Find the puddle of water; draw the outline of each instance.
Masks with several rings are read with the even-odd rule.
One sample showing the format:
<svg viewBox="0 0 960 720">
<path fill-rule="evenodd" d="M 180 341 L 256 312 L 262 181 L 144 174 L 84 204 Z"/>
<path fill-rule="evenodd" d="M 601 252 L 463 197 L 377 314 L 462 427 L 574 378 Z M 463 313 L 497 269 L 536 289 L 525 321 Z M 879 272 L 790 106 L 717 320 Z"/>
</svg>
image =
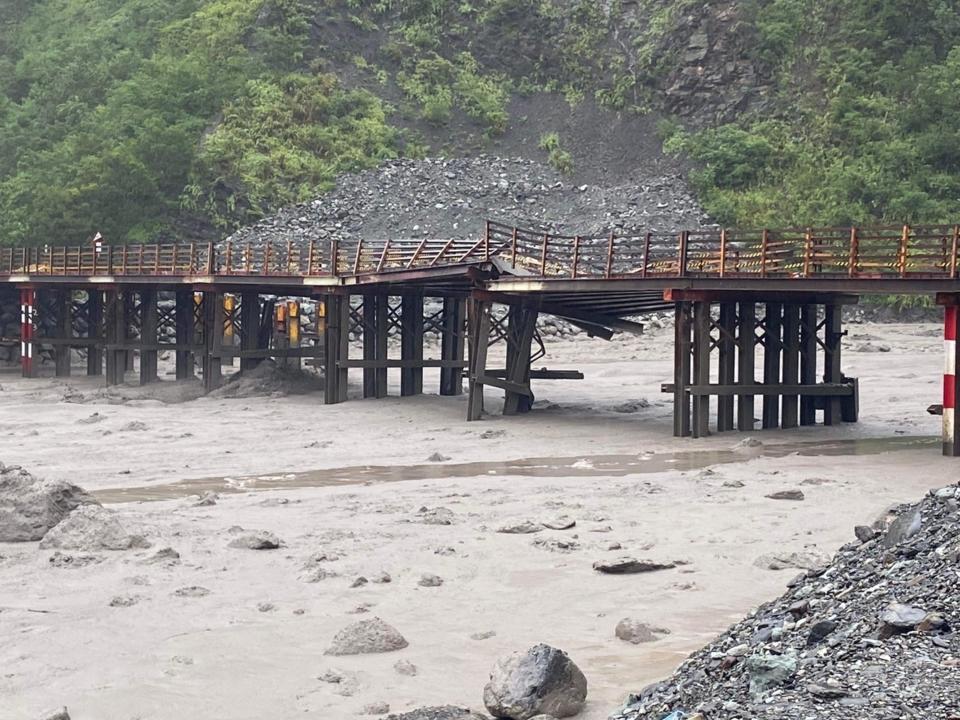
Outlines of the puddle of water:
<svg viewBox="0 0 960 720">
<path fill-rule="evenodd" d="M 92 493 L 103 503 L 110 503 L 174 499 L 208 492 L 237 493 L 250 491 L 335 486 L 484 476 L 571 477 L 622 476 L 662 472 L 672 470 L 683 471 L 739 462 L 761 457 L 811 456 L 858 456 L 939 447 L 940 437 L 914 437 L 872 438 L 779 444 L 738 450 L 681 451 L 670 453 L 619 454 L 563 457 L 539 457 L 500 461 L 484 461 L 460 463 L 435 463 L 399 466 L 368 465 L 321 469 L 297 473 L 269 474 L 191 479 L 161 485 L 108 489 Z"/>
</svg>

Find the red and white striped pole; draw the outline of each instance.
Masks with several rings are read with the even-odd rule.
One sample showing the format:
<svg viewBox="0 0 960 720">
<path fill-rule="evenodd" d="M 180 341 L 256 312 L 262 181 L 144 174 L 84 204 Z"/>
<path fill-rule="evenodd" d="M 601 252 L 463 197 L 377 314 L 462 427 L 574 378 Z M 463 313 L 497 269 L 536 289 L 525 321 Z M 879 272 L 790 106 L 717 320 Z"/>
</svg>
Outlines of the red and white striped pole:
<svg viewBox="0 0 960 720">
<path fill-rule="evenodd" d="M 960 372 L 957 350 L 958 327 L 960 329 L 960 307 L 955 304 L 945 305 L 944 312 L 945 319 L 944 327 L 945 364 L 943 386 L 943 454 L 947 456 L 960 457 L 960 436 L 957 432 L 956 421 L 956 409 L 958 405 L 960 388 L 957 381 L 957 376 Z"/>
<path fill-rule="evenodd" d="M 36 291 L 25 287 L 21 292 L 21 360 L 22 376 L 28 378 L 33 376 L 34 331 Z"/>
</svg>

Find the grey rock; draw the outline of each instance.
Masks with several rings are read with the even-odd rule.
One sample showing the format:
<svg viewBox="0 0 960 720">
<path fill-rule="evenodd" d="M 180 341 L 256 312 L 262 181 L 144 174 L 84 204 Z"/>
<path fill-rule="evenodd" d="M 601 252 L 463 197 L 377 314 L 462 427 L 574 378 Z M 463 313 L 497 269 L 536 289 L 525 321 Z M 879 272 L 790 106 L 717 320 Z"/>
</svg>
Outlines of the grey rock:
<svg viewBox="0 0 960 720">
<path fill-rule="evenodd" d="M 390 711 L 390 707 L 388 703 L 381 701 L 369 703 L 364 706 L 361 712 L 362 715 L 384 715 Z"/>
<path fill-rule="evenodd" d="M 247 533 L 236 538 L 229 543 L 229 547 L 241 549 L 260 550 L 266 550 L 279 549 L 281 542 L 275 534 L 265 531 L 258 531 L 254 533 Z"/>
<path fill-rule="evenodd" d="M 889 548 L 895 547 L 918 532 L 922 525 L 922 518 L 919 509 L 915 509 L 903 513 L 891 524 L 883 538 L 883 543 L 884 547 Z"/>
<path fill-rule="evenodd" d="M 579 713 L 584 706 L 587 694 L 587 681 L 582 672 L 564 652 L 544 644 L 539 644 L 524 652 L 518 652 L 499 660 L 491 672 L 490 681 L 484 689 L 484 704 L 494 717 L 515 720 L 529 720 L 537 715 L 546 714 L 559 718 L 570 717 Z"/>
<path fill-rule="evenodd" d="M 922 622 L 927 615 L 926 611 L 918 607 L 897 603 L 891 603 L 881 616 L 881 628 L 880 633 L 881 637 L 889 637 L 896 634 L 910 631 Z"/>
<path fill-rule="evenodd" d="M 59 709 L 48 713 L 44 713 L 43 720 L 71 720 L 71 718 L 66 707 L 63 707 Z"/>
<path fill-rule="evenodd" d="M 855 535 L 860 542 L 865 543 L 873 539 L 877 536 L 877 532 L 872 527 L 860 525 L 854 528 Z"/>
<path fill-rule="evenodd" d="M 846 697 L 850 694 L 841 688 L 821 684 L 811 683 L 806 686 L 806 689 L 810 694 L 822 699 L 838 699 Z"/>
<path fill-rule="evenodd" d="M 116 513 L 99 505 L 88 504 L 79 506 L 57 525 L 46 533 L 40 543 L 40 548 L 45 549 L 60 548 L 86 551 L 143 549 L 150 547 L 150 543 L 142 536 L 129 533 L 120 521 Z"/>
<path fill-rule="evenodd" d="M 80 505 L 100 505 L 95 499 L 80 487 L 64 481 L 42 480 L 19 468 L 4 468 L 0 464 L 0 542 L 20 542 L 37 541 Z"/>
<path fill-rule="evenodd" d="M 401 675 L 411 677 L 418 675 L 418 668 L 411 662 L 404 660 L 400 660 L 395 663 L 393 667 L 396 672 Z"/>
<path fill-rule="evenodd" d="M 576 521 L 572 518 L 566 515 L 562 515 L 553 518 L 549 518 L 541 523 L 546 528 L 554 530 L 565 530 L 570 529 L 576 526 Z"/>
<path fill-rule="evenodd" d="M 759 696 L 771 689 L 784 684 L 791 680 L 796 674 L 798 665 L 796 657 L 792 655 L 754 655 L 746 658 L 746 667 L 749 678 L 750 693 L 755 697 Z"/>
<path fill-rule="evenodd" d="M 818 622 L 811 626 L 807 639 L 807 645 L 814 645 L 826 639 L 837 628 L 837 623 L 829 620 L 825 620 Z"/>
<path fill-rule="evenodd" d="M 658 571 L 676 567 L 676 562 L 662 562 L 646 560 L 640 560 L 628 557 L 625 557 L 610 561 L 603 560 L 595 562 L 593 565 L 594 570 L 606 574 L 633 574 Z"/>
<path fill-rule="evenodd" d="M 422 575 L 418 583 L 419 586 L 424 587 L 440 587 L 443 583 L 443 579 L 436 575 L 427 573 Z"/>
<path fill-rule="evenodd" d="M 369 619 L 354 623 L 341 630 L 335 635 L 329 648 L 325 651 L 326 655 L 338 656 L 380 653 L 396 651 L 407 647 L 409 642 L 394 628 L 377 617 Z"/>
<path fill-rule="evenodd" d="M 140 600 L 139 596 L 133 595 L 118 595 L 111 599 L 109 606 L 112 607 L 130 607 L 137 604 Z"/>
<path fill-rule="evenodd" d="M 187 586 L 175 590 L 173 594 L 178 597 L 186 597 L 195 598 L 204 597 L 210 594 L 210 590 L 201 586 Z"/>
<path fill-rule="evenodd" d="M 634 644 L 638 644 L 657 641 L 662 635 L 669 634 L 670 630 L 654 627 L 635 619 L 629 618 L 625 618 L 619 621 L 615 629 L 615 636 L 624 641 Z"/>
<path fill-rule="evenodd" d="M 805 499 L 804 493 L 799 490 L 785 490 L 767 494 L 765 497 L 769 499 L 778 500 L 801 501 Z"/>
<path fill-rule="evenodd" d="M 502 526 L 496 532 L 503 534 L 531 534 L 540 532 L 544 529 L 541 525 L 528 520 Z"/>
</svg>

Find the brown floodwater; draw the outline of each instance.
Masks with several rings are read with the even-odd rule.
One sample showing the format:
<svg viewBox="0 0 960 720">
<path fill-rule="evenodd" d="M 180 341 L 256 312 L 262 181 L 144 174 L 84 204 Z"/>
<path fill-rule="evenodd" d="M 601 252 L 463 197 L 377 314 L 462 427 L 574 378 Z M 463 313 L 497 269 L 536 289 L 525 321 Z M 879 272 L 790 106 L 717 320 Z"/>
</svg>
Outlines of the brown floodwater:
<svg viewBox="0 0 960 720">
<path fill-rule="evenodd" d="M 101 502 L 110 503 L 169 500 L 208 492 L 237 493 L 254 491 L 383 483 L 403 481 L 492 476 L 551 477 L 618 477 L 639 474 L 702 469 L 710 466 L 741 462 L 757 458 L 783 457 L 794 455 L 807 457 L 826 456 L 859 456 L 939 447 L 941 438 L 930 436 L 871 438 L 773 444 L 739 449 L 693 450 L 659 453 L 580 455 L 561 457 L 534 457 L 506 460 L 449 463 L 443 462 L 408 465 L 363 465 L 320 469 L 291 473 L 208 477 L 155 485 L 105 489 L 93 493 Z"/>
</svg>

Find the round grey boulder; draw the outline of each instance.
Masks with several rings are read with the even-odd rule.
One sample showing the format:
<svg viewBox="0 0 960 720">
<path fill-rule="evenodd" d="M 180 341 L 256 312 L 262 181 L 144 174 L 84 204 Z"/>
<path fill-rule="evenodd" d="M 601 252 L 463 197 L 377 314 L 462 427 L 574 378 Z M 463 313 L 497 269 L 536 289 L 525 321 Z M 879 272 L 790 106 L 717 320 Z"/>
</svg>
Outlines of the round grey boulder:
<svg viewBox="0 0 960 720">
<path fill-rule="evenodd" d="M 563 651 L 545 644 L 539 644 L 524 652 L 518 652 L 499 660 L 491 672 L 490 681 L 484 689 L 484 702 L 489 712 L 496 718 L 508 718 L 512 720 L 531 720 L 539 715 L 551 715 L 556 718 L 564 718 L 574 716 L 582 710 L 587 696 L 587 680 L 581 671 Z"/>
<path fill-rule="evenodd" d="M 394 628 L 379 618 L 375 617 L 352 624 L 341 630 L 334 636 L 331 646 L 325 651 L 326 655 L 337 656 L 382 653 L 399 650 L 407 647 L 409 642 Z"/>
</svg>

